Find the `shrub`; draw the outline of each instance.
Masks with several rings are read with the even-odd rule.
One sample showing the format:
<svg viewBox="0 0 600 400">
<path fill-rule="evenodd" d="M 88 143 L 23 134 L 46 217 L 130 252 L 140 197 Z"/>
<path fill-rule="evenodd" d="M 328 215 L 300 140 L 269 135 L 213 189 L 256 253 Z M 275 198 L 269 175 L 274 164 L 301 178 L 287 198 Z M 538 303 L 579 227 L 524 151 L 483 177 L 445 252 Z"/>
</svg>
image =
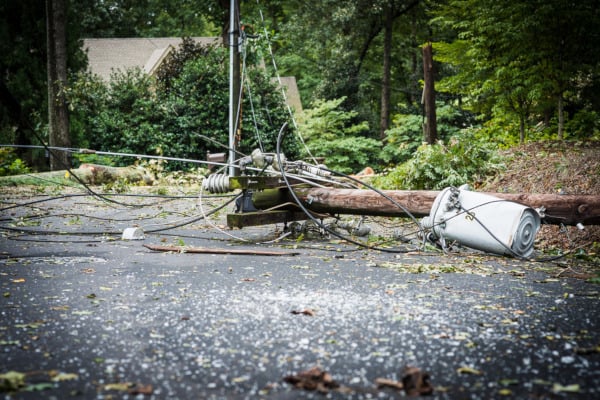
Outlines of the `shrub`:
<svg viewBox="0 0 600 400">
<path fill-rule="evenodd" d="M 304 137 L 307 146 L 313 156 L 325 158 L 325 162 L 329 168 L 344 173 L 356 172 L 368 165 L 374 165 L 378 163 L 381 143 L 377 140 L 365 136 L 369 130 L 368 124 L 364 122 L 354 122 L 358 113 L 340 110 L 340 106 L 346 98 L 340 98 L 328 101 L 320 100 L 316 102 L 314 107 L 305 111 L 299 128 Z"/>
<path fill-rule="evenodd" d="M 477 138 L 475 130 L 467 129 L 452 137 L 446 145 L 441 141 L 433 145 L 423 144 L 419 146 L 412 158 L 406 162 L 391 170 L 386 176 L 377 178 L 374 183 L 378 186 L 385 189 L 426 190 L 436 190 L 451 186 L 458 186 L 466 183 L 475 184 L 484 176 L 502 167 L 501 161 L 492 144 Z"/>
<path fill-rule="evenodd" d="M 407 161 L 421 144 L 423 140 L 423 116 L 415 114 L 398 114 L 393 117 L 392 124 L 392 128 L 386 131 L 386 136 L 385 145 L 382 150 L 381 156 L 381 160 L 390 164 L 397 164 Z M 460 129 L 472 124 L 473 120 L 471 115 L 449 104 L 441 104 L 436 110 L 438 136 L 440 140 L 445 141 L 452 136 L 458 134 Z"/>
<path fill-rule="evenodd" d="M 80 141 L 81 147 L 88 147 L 97 150 L 145 155 L 153 155 L 162 151 L 167 157 L 201 160 L 205 159 L 207 151 L 222 152 L 227 150 L 200 136 L 206 136 L 226 147 L 228 143 L 228 118 L 229 90 L 226 49 L 220 47 L 198 48 L 185 41 L 185 45 L 173 55 L 173 59 L 160 71 L 158 82 L 138 69 L 116 72 L 108 85 L 89 75 L 81 75 L 69 94 L 75 119 L 72 126 L 77 127 L 77 136 L 88 138 Z M 260 69 L 248 70 L 253 103 L 249 103 L 250 96 L 246 94 L 243 100 L 243 121 L 239 151 L 248 154 L 262 143 L 265 151 L 273 151 L 277 134 L 288 117 L 281 94 Z M 167 171 L 195 168 L 191 163 L 169 161 L 165 166 Z M 299 152 L 291 134 L 286 140 L 286 155 L 295 156 Z M 132 158 L 120 157 L 112 160 L 115 165 L 128 165 L 132 163 Z"/>
<path fill-rule="evenodd" d="M 25 174 L 31 172 L 28 166 L 19 158 L 17 156 L 13 148 L 0 148 L 0 176 L 5 176 L 21 174 Z"/>
</svg>

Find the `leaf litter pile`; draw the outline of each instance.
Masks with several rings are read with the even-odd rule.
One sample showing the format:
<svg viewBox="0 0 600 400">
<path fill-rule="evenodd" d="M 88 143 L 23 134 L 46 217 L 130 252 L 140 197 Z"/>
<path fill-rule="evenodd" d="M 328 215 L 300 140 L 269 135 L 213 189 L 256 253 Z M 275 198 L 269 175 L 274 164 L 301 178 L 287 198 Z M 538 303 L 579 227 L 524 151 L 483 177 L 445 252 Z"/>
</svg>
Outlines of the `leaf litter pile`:
<svg viewBox="0 0 600 400">
<path fill-rule="evenodd" d="M 505 150 L 503 155 L 507 157 L 506 169 L 493 178 L 481 184 L 476 190 L 494 192 L 523 193 L 554 193 L 580 195 L 600 195 L 600 142 L 589 141 L 585 142 L 561 142 L 535 142 Z M 536 247 L 546 249 L 569 249 L 581 247 L 589 251 L 598 251 L 593 243 L 600 243 L 600 226 L 587 226 L 584 230 L 580 230 L 575 227 L 562 227 L 558 225 L 542 225 L 541 229 L 537 236 Z"/>
</svg>

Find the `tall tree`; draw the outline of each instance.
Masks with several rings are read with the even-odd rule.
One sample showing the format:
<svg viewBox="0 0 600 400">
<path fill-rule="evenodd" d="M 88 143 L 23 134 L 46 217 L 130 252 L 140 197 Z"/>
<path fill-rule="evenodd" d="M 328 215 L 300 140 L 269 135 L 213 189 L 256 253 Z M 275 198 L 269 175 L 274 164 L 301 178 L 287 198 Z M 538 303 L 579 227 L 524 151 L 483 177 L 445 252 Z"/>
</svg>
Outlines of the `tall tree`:
<svg viewBox="0 0 600 400">
<path fill-rule="evenodd" d="M 446 90 L 462 94 L 466 104 L 476 111 L 492 116 L 514 115 L 518 120 L 520 141 L 525 141 L 527 126 L 534 115 L 544 113 L 550 101 L 555 104 L 559 121 L 557 132 L 561 139 L 565 93 L 580 93 L 582 89 L 575 86 L 577 80 L 582 84 L 581 76 L 593 77 L 600 60 L 600 34 L 597 27 L 600 22 L 600 11 L 593 0 L 582 0 L 575 6 L 568 6 L 563 0 L 534 0 L 526 2 L 515 0 L 500 2 L 492 0 L 451 0 L 436 10 L 436 21 L 457 32 L 456 40 L 449 43 L 436 42 L 438 60 L 453 65 L 458 73 L 442 83 Z M 591 78 L 591 83 L 599 78 Z"/>
<path fill-rule="evenodd" d="M 47 30 L 47 60 L 49 140 L 50 147 L 70 147 L 69 122 L 68 108 L 66 101 L 65 90 L 67 86 L 67 37 L 66 33 L 67 21 L 67 15 L 66 0 L 46 0 Z M 70 168 L 70 160 L 68 151 L 55 150 L 51 150 L 50 165 L 51 170 Z"/>
<path fill-rule="evenodd" d="M 209 21 L 213 15 L 221 13 L 217 0 L 199 2 L 192 0 L 81 0 L 75 1 L 71 0 L 72 6 L 78 10 L 80 23 L 83 37 L 161 37 L 206 36 L 215 34 L 221 25 L 213 26 Z"/>
<path fill-rule="evenodd" d="M 398 81 L 411 74 L 404 71 L 406 63 L 396 62 L 408 41 L 409 35 L 402 31 L 405 37 L 391 36 L 394 31 L 399 32 L 399 25 L 397 21 L 402 17 L 409 18 L 408 13 L 421 3 L 417 0 L 371 0 L 347 1 L 327 0 L 320 2 L 289 1 L 295 5 L 287 8 L 289 14 L 285 29 L 280 35 L 287 39 L 281 49 L 290 55 L 283 64 L 285 71 L 298 77 L 301 91 L 306 83 L 311 83 L 310 90 L 304 90 L 302 94 L 308 93 L 305 100 L 346 98 L 345 109 L 360 109 L 369 114 L 369 120 L 381 138 L 387 126 L 394 102 L 393 97 Z M 308 82 L 304 78 L 308 75 L 307 71 L 312 71 Z"/>
<path fill-rule="evenodd" d="M 5 143 L 14 143 L 22 145 L 28 145 L 33 143 L 31 129 L 38 123 L 43 123 L 46 112 L 45 108 L 47 95 L 46 91 L 45 24 L 45 9 L 39 6 L 39 2 L 32 0 L 0 2 L 0 78 L 3 82 L 0 100 L 0 139 Z M 20 156 L 32 164 L 33 158 L 30 152 L 20 151 Z"/>
<path fill-rule="evenodd" d="M 425 113 L 424 136 L 425 141 L 429 144 L 434 144 L 437 140 L 436 107 L 435 97 L 434 78 L 433 52 L 431 43 L 428 43 L 422 47 L 423 57 L 423 65 L 424 79 L 423 100 Z"/>
<path fill-rule="evenodd" d="M 389 129 L 390 115 L 391 73 L 391 60 L 393 31 L 393 5 L 391 5 L 385 16 L 384 27 L 383 52 L 382 84 L 381 95 L 380 126 L 380 137 L 383 141 L 385 138 L 385 132 Z"/>
</svg>

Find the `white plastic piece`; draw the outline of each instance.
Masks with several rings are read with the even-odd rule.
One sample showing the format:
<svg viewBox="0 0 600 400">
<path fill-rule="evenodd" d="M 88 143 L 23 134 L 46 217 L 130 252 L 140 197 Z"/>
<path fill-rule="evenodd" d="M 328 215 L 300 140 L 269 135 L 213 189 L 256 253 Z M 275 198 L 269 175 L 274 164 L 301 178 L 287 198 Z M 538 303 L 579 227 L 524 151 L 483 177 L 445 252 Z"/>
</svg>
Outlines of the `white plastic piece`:
<svg viewBox="0 0 600 400">
<path fill-rule="evenodd" d="M 143 229 L 139 227 L 129 227 L 131 228 L 126 228 L 123 232 L 122 236 L 122 240 L 141 240 L 145 239 L 145 237 Z"/>
</svg>

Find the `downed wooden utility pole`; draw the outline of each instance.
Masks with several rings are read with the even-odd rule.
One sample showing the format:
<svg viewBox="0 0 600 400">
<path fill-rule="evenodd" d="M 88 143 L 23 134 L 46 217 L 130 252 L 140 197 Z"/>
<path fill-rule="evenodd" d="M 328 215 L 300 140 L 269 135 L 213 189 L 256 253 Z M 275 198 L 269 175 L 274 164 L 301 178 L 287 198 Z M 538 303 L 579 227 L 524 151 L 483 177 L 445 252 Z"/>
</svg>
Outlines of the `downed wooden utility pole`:
<svg viewBox="0 0 600 400">
<path fill-rule="evenodd" d="M 407 214 L 390 200 L 372 190 L 321 188 L 298 188 L 293 191 L 305 207 L 311 211 L 321 213 L 366 215 L 396 217 L 403 217 Z M 536 209 L 543 209 L 543 223 L 554 224 L 576 225 L 580 223 L 584 225 L 600 225 L 600 195 L 575 195 L 507 193 L 485 193 L 501 199 L 515 202 Z M 433 203 L 440 191 L 418 191 L 384 190 L 383 193 L 416 217 L 429 215 Z M 289 200 L 294 200 L 288 192 Z"/>
</svg>

